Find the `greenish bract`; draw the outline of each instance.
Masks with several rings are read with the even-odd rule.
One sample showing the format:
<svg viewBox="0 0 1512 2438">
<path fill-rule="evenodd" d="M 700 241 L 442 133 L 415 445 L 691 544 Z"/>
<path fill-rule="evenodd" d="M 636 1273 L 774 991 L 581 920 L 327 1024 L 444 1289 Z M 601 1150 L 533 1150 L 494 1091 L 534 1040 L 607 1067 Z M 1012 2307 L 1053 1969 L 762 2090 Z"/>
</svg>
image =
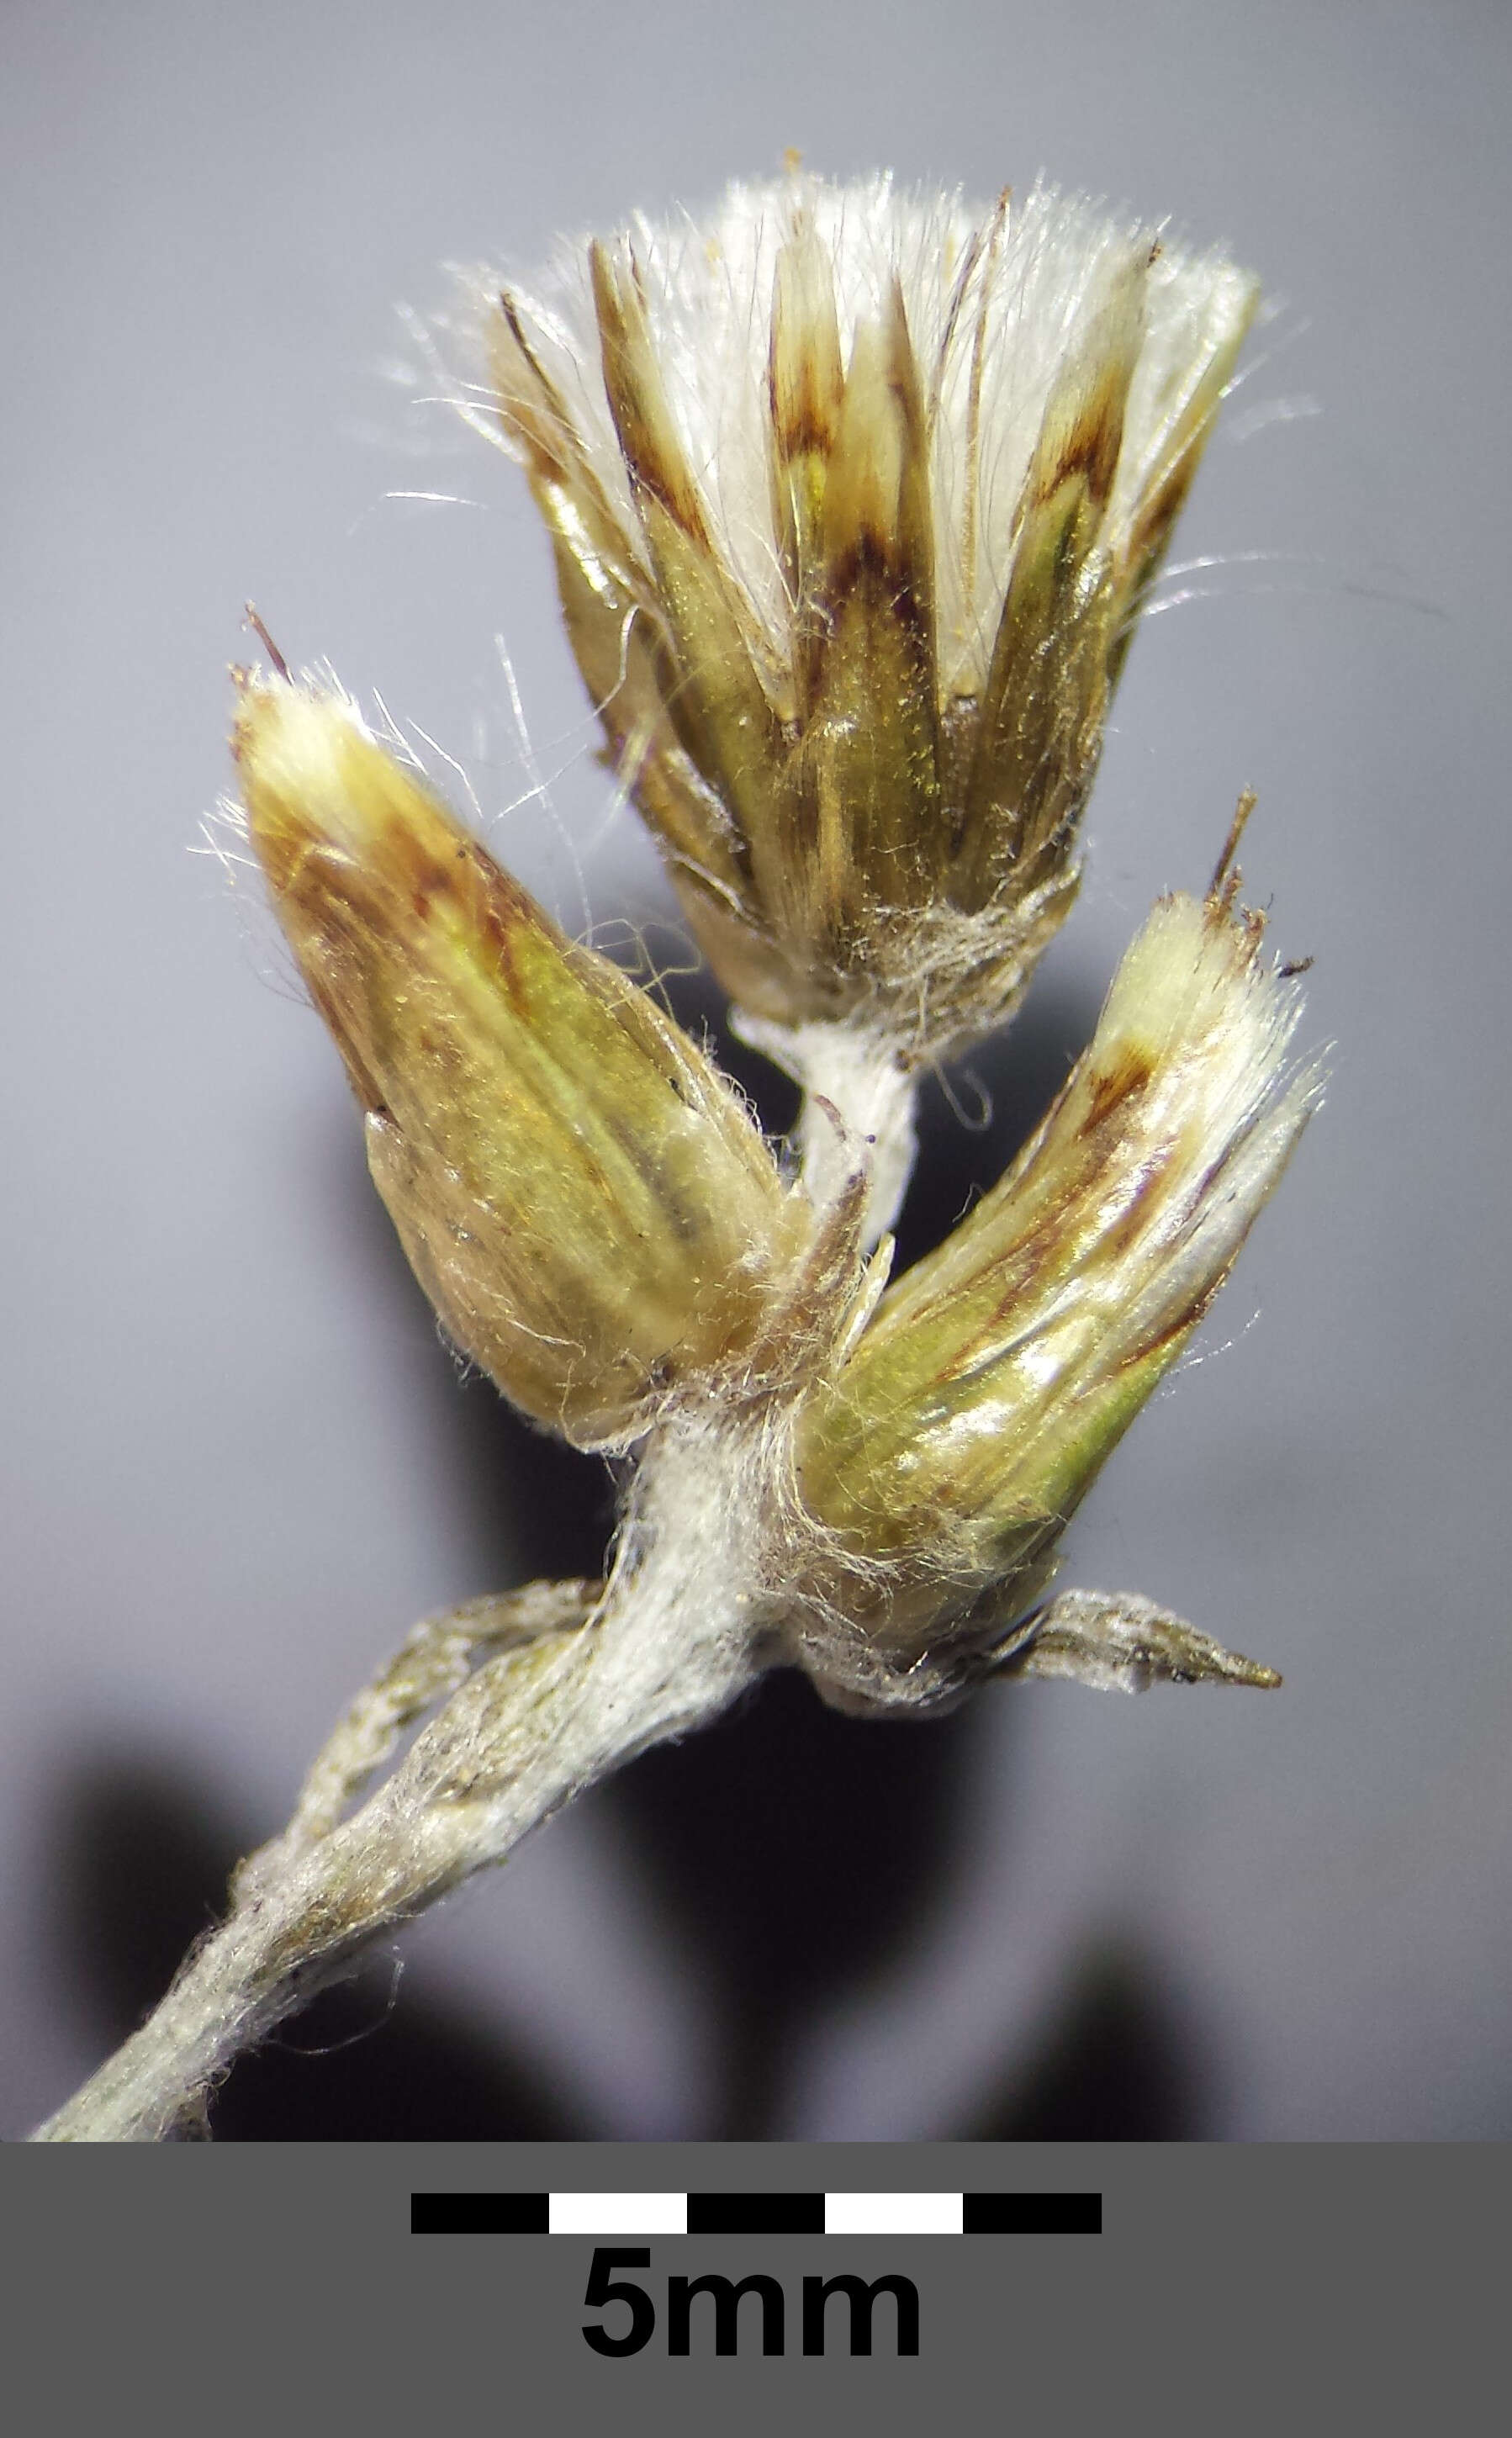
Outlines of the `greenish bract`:
<svg viewBox="0 0 1512 2438">
<path fill-rule="evenodd" d="M 370 1169 L 413 1266 L 452 1339 L 529 1414 L 584 1446 L 635 1439 L 661 1402 L 689 1383 L 737 1370 L 759 1338 L 772 1302 L 815 1232 L 807 1205 L 789 1189 L 738 1097 L 685 1034 L 607 960 L 569 940 L 435 797 L 370 736 L 342 700 L 277 681 L 244 691 L 236 741 L 254 841 L 306 980 L 339 1046 L 364 1116 Z"/>
</svg>

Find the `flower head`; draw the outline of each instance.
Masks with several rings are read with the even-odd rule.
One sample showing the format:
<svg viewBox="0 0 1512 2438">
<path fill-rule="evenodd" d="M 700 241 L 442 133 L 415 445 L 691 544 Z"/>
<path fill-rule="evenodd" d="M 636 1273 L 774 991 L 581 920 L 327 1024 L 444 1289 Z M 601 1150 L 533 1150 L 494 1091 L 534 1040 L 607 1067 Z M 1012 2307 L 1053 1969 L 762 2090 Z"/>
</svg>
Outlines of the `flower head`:
<svg viewBox="0 0 1512 2438">
<path fill-rule="evenodd" d="M 797 1473 L 806 1508 L 872 1571 L 873 1597 L 850 1589 L 837 1602 L 851 1627 L 810 1663 L 844 1677 L 861 1656 L 906 1673 L 941 1645 L 969 1645 L 976 1627 L 992 1645 L 1032 1606 L 1056 1570 L 1059 1535 L 1113 1447 L 1180 1353 L 1216 1296 L 1320 1096 L 1319 1069 L 1288 1069 L 1285 1052 L 1302 1008 L 1296 984 L 1260 957 L 1263 919 L 1236 908 L 1237 876 L 1223 866 L 1206 901 L 1177 894 L 1159 903 L 1120 963 L 1093 1039 L 1042 1125 L 1006 1175 L 943 1245 L 906 1272 L 806 1411 L 798 1439 Z"/>
<path fill-rule="evenodd" d="M 774 186 L 734 187 L 707 222 L 647 223 L 568 253 L 535 297 L 506 290 L 491 318 L 492 373 L 483 415 L 524 465 L 552 534 L 568 629 L 617 763 L 662 846 L 694 931 L 738 1006 L 771 1026 L 856 1023 L 917 1057 L 984 1029 L 1010 1012 L 1077 888 L 1076 830 L 1132 625 L 1190 482 L 1256 301 L 1254 282 L 1221 255 L 1188 255 L 1046 187 L 975 215 L 956 198 L 905 195 L 885 178 L 835 187 L 795 173 Z"/>
<path fill-rule="evenodd" d="M 524 1411 L 582 1445 L 626 1443 L 687 1383 L 734 1380 L 766 1337 L 813 1238 L 812 1213 L 785 1182 L 740 1100 L 689 1037 L 607 959 L 571 941 L 420 781 L 379 745 L 343 698 L 306 685 L 244 683 L 235 739 L 251 831 L 278 914 L 363 1109 L 369 1166 L 413 1265 L 448 1334 Z"/>
</svg>

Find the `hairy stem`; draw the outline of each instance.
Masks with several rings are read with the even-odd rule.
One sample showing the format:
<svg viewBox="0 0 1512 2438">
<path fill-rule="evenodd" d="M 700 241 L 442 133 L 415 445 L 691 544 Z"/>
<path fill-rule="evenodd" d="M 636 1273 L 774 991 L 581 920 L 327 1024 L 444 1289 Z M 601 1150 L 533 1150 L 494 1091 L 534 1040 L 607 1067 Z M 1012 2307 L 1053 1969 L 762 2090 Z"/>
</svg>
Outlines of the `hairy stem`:
<svg viewBox="0 0 1512 2438">
<path fill-rule="evenodd" d="M 730 1017 L 734 1032 L 800 1083 L 804 1097 L 797 1132 L 804 1186 L 818 1210 L 834 1207 L 859 1165 L 865 1164 L 869 1178 L 864 1245 L 868 1249 L 893 1227 L 905 1193 L 917 1154 L 916 1111 L 919 1069 L 901 1057 L 890 1037 L 860 1024 L 814 1022 L 791 1028 L 737 1011 Z"/>
<path fill-rule="evenodd" d="M 671 1423 L 647 1447 L 631 1494 L 616 1566 L 602 1599 L 579 1624 L 584 1585 L 536 1586 L 497 1605 L 513 1622 L 466 1611 L 421 1629 L 343 1722 L 315 1766 L 290 1828 L 237 1871 L 229 1917 L 195 1949 L 153 2015 L 32 2138 L 41 2141 L 151 2142 L 203 2124 L 209 2094 L 236 2059 L 377 1941 L 508 1853 L 531 1828 L 642 1749 L 712 1720 L 761 1669 L 747 1598 L 751 1559 L 744 1508 L 728 1493 L 742 1463 L 729 1429 L 718 1433 Z M 466 1676 L 380 1789 L 351 1817 L 331 1816 L 392 1743 L 399 1725 L 466 1663 L 465 1647 L 494 1647 L 527 1633 Z"/>
</svg>

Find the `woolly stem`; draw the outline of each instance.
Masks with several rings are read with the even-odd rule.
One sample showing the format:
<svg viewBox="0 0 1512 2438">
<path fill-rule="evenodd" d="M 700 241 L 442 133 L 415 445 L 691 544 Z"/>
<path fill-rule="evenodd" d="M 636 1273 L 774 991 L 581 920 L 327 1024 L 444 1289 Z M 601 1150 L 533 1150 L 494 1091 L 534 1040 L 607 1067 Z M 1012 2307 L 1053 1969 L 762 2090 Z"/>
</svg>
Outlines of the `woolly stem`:
<svg viewBox="0 0 1512 2438">
<path fill-rule="evenodd" d="M 731 1495 L 746 1468 L 740 1429 L 684 1420 L 666 1425 L 648 1445 L 631 1491 L 615 1569 L 597 1610 L 571 1632 L 556 1619 L 535 1639 L 488 1661 L 461 1685 L 379 1790 L 354 1815 L 318 1834 L 310 1807 L 237 1874 L 229 1917 L 193 1951 L 155 2013 L 32 2138 L 39 2141 L 153 2142 L 203 2124 L 209 2093 L 235 2061 L 370 1946 L 510 1852 L 528 1831 L 642 1750 L 713 1719 L 764 1666 L 753 1626 L 750 1503 Z M 316 1771 L 374 1703 L 360 1696 Z M 378 1682 L 391 1686 L 397 1662 Z"/>
<path fill-rule="evenodd" d="M 863 1157 L 870 1168 L 864 1244 L 867 1250 L 894 1226 L 917 1157 L 916 1110 L 919 1069 L 901 1057 L 891 1036 L 858 1023 L 810 1023 L 790 1028 L 737 1011 L 731 1016 L 732 1030 L 799 1082 L 805 1094 L 797 1130 L 804 1187 L 818 1210 L 832 1209 Z"/>
</svg>

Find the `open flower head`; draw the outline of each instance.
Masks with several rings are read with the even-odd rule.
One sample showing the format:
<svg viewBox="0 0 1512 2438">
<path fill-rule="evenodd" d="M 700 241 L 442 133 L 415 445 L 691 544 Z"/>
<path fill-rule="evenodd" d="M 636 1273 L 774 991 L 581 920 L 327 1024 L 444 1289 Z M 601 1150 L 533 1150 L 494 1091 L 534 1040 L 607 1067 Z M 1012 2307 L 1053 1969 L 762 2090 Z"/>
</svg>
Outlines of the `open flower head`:
<svg viewBox="0 0 1512 2438">
<path fill-rule="evenodd" d="M 938 1051 L 1008 1014 L 1076 890 L 1076 825 L 1099 756 L 1107 705 L 1139 607 L 1187 492 L 1257 299 L 1253 281 L 1220 254 L 1193 255 L 1045 187 L 976 214 L 956 198 L 905 194 L 885 178 L 835 187 L 795 173 L 771 186 L 733 187 L 709 221 L 649 223 L 569 250 L 532 295 L 510 288 L 490 308 L 491 377 L 473 415 L 522 460 L 553 537 L 566 625 L 618 766 L 662 845 L 691 924 L 723 983 L 745 1011 L 780 1027 L 855 1021 L 914 1055 Z"/>
<path fill-rule="evenodd" d="M 853 1666 L 864 1646 L 905 1670 L 966 1619 L 997 1640 L 1049 1582 L 1061 1531 L 1122 1432 L 1183 1350 L 1227 1275 L 1320 1095 L 1317 1068 L 1288 1069 L 1286 1051 L 1302 1004 L 1295 983 L 1261 957 L 1262 919 L 1237 910 L 1230 874 L 1204 902 L 1177 894 L 1159 903 L 1120 963 L 1093 1039 L 1044 1122 L 1006 1175 L 937 1251 L 916 1264 L 884 1298 L 875 1319 L 808 1408 L 797 1456 L 807 1509 L 872 1571 L 870 1598 L 848 1588 L 836 1605 L 865 1629 L 810 1655 L 818 1672 Z"/>
<path fill-rule="evenodd" d="M 607 959 L 570 940 L 416 776 L 370 736 L 350 704 L 325 690 L 285 682 L 244 683 L 235 739 L 253 843 L 307 983 L 338 1045 L 364 1115 L 369 1165 L 413 1265 L 451 1338 L 526 1412 L 582 1445 L 625 1443 L 682 1387 L 735 1376 L 765 1342 L 814 1233 L 809 1207 L 785 1182 L 740 1099 L 682 1031 Z"/>
</svg>

